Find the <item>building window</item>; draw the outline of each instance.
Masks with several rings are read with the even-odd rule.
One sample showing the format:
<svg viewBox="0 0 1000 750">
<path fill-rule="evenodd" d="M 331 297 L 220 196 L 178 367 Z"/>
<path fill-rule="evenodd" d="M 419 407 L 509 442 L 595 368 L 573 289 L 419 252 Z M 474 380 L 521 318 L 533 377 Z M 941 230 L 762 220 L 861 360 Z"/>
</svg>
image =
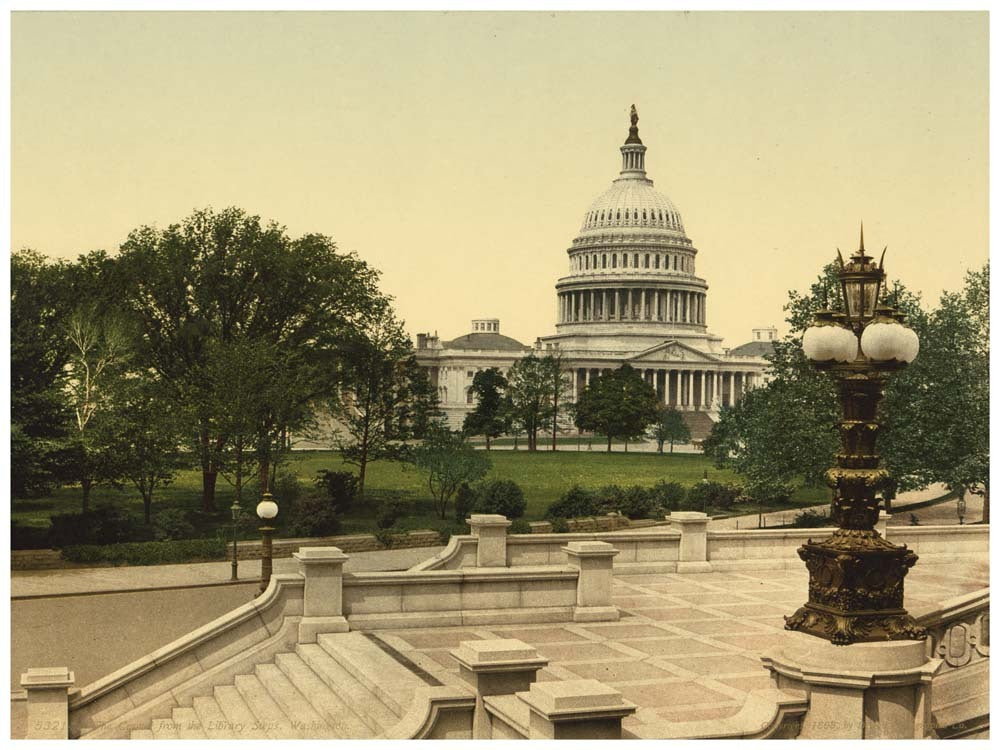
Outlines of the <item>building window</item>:
<svg viewBox="0 0 1000 750">
<path fill-rule="evenodd" d="M 606 254 L 602 254 L 602 260 L 601 265 L 602 269 L 607 267 L 607 256 Z"/>
<path fill-rule="evenodd" d="M 654 257 L 654 268 L 659 269 L 660 267 L 660 256 L 661 255 L 657 254 Z"/>
<path fill-rule="evenodd" d="M 473 370 L 469 370 L 468 372 L 467 370 L 467 377 L 469 378 L 473 378 L 475 373 Z"/>
<path fill-rule="evenodd" d="M 585 256 L 585 267 L 588 271 L 589 269 L 589 256 Z"/>
<path fill-rule="evenodd" d="M 474 400 L 474 393 L 472 388 L 466 388 L 466 400 L 467 404 L 473 404 Z"/>
<path fill-rule="evenodd" d="M 678 256 L 674 256 L 673 259 L 673 270 L 678 270 L 678 264 L 677 266 Z"/>
<path fill-rule="evenodd" d="M 645 255 L 644 262 L 644 267 L 649 269 L 650 265 L 650 256 L 648 253 Z"/>
<path fill-rule="evenodd" d="M 612 254 L 612 268 L 616 268 L 617 266 L 617 254 Z"/>
<path fill-rule="evenodd" d="M 622 266 L 624 267 L 628 267 L 628 257 L 627 253 L 622 255 Z"/>
<path fill-rule="evenodd" d="M 639 268 L 639 254 L 635 252 L 633 259 L 633 267 Z"/>
</svg>

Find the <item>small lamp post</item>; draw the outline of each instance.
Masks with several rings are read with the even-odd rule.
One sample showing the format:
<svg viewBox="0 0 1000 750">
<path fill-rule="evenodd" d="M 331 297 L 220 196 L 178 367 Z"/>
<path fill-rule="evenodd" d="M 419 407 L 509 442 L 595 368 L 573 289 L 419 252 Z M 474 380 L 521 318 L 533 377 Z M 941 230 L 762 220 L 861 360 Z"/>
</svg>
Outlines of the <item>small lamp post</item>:
<svg viewBox="0 0 1000 750">
<path fill-rule="evenodd" d="M 964 492 L 959 495 L 957 502 L 957 513 L 960 525 L 964 525 L 964 518 L 966 514 L 966 509 L 967 509 L 965 497 Z"/>
<path fill-rule="evenodd" d="M 920 345 L 916 333 L 905 325 L 905 315 L 878 302 L 885 275 L 881 259 L 878 265 L 865 253 L 862 227 L 860 247 L 846 264 L 838 251 L 843 312 L 822 309 L 802 338 L 803 351 L 817 369 L 829 372 L 837 383 L 843 416 L 839 424 L 841 448 L 836 455 L 836 466 L 826 472 L 826 481 L 834 490 L 834 520 L 840 525 L 829 538 L 805 544 L 797 550 L 809 570 L 809 601 L 786 619 L 785 629 L 803 631 L 840 645 L 869 641 L 923 639 L 927 634 L 903 608 L 903 579 L 918 557 L 904 546 L 893 545 L 874 529 L 880 510 L 876 494 L 890 479 L 874 446 L 880 427 L 875 415 L 888 377 L 915 359 Z"/>
<path fill-rule="evenodd" d="M 237 549 L 238 533 L 238 522 L 241 511 L 241 507 L 237 499 L 233 503 L 230 507 L 233 524 L 233 539 L 232 550 L 231 573 L 231 580 L 234 581 L 238 580 L 238 553 Z"/>
<path fill-rule="evenodd" d="M 273 500 L 271 493 L 264 492 L 260 503 L 256 506 L 256 513 L 263 523 L 259 530 L 262 536 L 261 561 L 261 577 L 260 594 L 265 591 L 269 583 L 272 572 L 272 537 L 274 528 L 268 524 L 278 514 L 278 505 Z"/>
</svg>

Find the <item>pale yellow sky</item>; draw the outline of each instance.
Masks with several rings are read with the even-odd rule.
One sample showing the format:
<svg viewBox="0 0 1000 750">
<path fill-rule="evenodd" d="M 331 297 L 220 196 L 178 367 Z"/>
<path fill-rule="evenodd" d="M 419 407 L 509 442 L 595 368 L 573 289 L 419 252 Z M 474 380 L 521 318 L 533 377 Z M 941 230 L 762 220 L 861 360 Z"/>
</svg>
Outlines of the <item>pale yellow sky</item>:
<svg viewBox="0 0 1000 750">
<path fill-rule="evenodd" d="M 436 329 L 447 339 L 467 332 L 472 317 L 500 317 L 503 332 L 526 342 L 554 331 L 556 279 L 568 271 L 565 253 L 591 201 L 617 176 L 630 103 L 637 105 L 649 176 L 677 206 L 698 252 L 698 273 L 709 281 L 708 323 L 731 347 L 747 341 L 751 326 L 780 322 L 787 289 L 805 287 L 835 250 L 856 248 L 858 220 L 865 219 L 867 248 L 887 246 L 886 270 L 934 301 L 988 256 L 988 17 L 986 13 L 277 13 L 115 13 L 17 12 L 12 21 L 12 245 L 66 258 L 97 247 L 113 251 L 138 224 L 176 222 L 197 207 L 234 205 L 284 223 L 294 235 L 313 230 L 330 235 L 383 272 L 383 282 L 412 333 Z"/>
</svg>

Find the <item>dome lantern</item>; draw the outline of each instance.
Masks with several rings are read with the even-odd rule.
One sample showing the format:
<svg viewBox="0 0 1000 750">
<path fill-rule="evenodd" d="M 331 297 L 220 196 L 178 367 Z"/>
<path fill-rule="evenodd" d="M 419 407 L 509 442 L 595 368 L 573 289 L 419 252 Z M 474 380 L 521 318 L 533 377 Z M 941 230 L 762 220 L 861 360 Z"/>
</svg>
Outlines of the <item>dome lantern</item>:
<svg viewBox="0 0 1000 750">
<path fill-rule="evenodd" d="M 638 135 L 638 115 L 634 103 L 631 107 L 629 134 L 625 142 L 620 148 L 622 155 L 622 165 L 621 176 L 626 177 L 632 177 L 645 178 L 644 157 L 646 149 Z"/>
</svg>

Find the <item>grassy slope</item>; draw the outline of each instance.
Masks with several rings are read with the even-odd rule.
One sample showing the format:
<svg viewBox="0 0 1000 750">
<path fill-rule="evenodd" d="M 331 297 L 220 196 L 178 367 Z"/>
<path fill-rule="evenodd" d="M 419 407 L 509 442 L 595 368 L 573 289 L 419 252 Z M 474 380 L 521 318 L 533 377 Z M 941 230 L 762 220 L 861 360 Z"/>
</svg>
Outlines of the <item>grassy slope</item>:
<svg viewBox="0 0 1000 750">
<path fill-rule="evenodd" d="M 514 479 L 524 491 L 528 505 L 525 518 L 529 520 L 541 519 L 547 506 L 574 484 L 594 488 L 610 484 L 650 486 L 661 480 L 676 481 L 688 486 L 700 480 L 707 468 L 711 480 L 734 481 L 738 478 L 731 472 L 715 469 L 708 460 L 697 454 L 612 453 L 567 451 L 530 453 L 504 450 L 489 452 L 493 466 L 488 478 Z M 381 491 L 401 491 L 413 505 L 411 514 L 399 523 L 402 528 L 436 526 L 425 476 L 412 467 L 392 462 L 374 462 L 368 469 L 367 489 L 376 494 Z M 61 512 L 78 512 L 80 508 L 79 488 L 64 486 L 45 499 L 13 502 L 12 518 L 24 524 L 45 525 L 50 514 Z M 154 498 L 153 512 L 166 507 L 199 508 L 201 477 L 197 471 L 184 471 L 173 484 L 158 491 Z M 286 467 L 305 483 L 310 483 L 319 469 L 356 471 L 355 467 L 345 464 L 337 452 L 297 452 Z M 130 488 L 122 490 L 100 487 L 92 492 L 92 504 L 108 501 L 129 506 L 134 513 L 141 516 L 142 506 L 136 492 Z M 210 537 L 213 526 L 226 526 L 234 491 L 221 477 L 217 486 L 217 506 L 220 510 L 218 521 L 205 528 Z M 344 531 L 368 531 L 373 527 L 371 508 L 355 509 L 344 521 Z M 823 488 L 802 488 L 796 494 L 795 505 L 825 503 L 829 496 Z M 244 494 L 244 506 L 249 510 L 256 496 L 256 488 L 252 487 Z"/>
</svg>

